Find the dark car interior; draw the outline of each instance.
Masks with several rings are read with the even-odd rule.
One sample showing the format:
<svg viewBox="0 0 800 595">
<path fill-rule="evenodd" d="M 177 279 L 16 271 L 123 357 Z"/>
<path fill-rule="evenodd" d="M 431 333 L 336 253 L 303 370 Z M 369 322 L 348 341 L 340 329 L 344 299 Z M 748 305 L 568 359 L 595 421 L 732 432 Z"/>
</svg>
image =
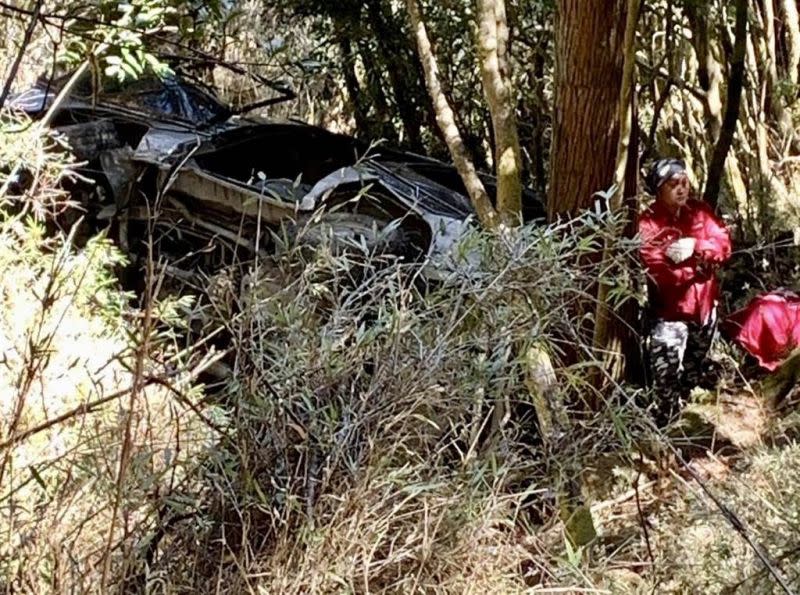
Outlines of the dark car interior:
<svg viewBox="0 0 800 595">
<path fill-rule="evenodd" d="M 324 177 L 340 168 L 356 163 L 358 156 L 355 144 L 346 137 L 340 137 L 312 127 L 289 124 L 272 124 L 267 127 L 259 126 L 246 127 L 223 132 L 212 141 L 208 149 L 202 150 L 195 156 L 195 160 L 202 169 L 230 179 L 245 183 L 257 179 L 260 172 L 267 179 L 280 179 L 299 180 L 302 184 L 312 185 Z"/>
</svg>

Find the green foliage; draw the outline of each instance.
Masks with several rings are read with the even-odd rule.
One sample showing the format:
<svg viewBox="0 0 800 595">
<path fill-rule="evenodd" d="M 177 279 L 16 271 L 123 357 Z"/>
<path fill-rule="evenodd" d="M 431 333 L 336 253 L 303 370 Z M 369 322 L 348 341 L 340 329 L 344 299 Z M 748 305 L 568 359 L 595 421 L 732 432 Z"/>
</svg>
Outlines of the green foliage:
<svg viewBox="0 0 800 595">
<path fill-rule="evenodd" d="M 170 73 L 170 66 L 159 57 L 162 52 L 175 54 L 175 48 L 183 45 L 205 43 L 218 32 L 220 23 L 226 14 L 221 1 L 203 2 L 192 0 L 138 0 L 134 2 L 120 2 L 116 0 L 98 0 L 74 11 L 65 47 L 59 59 L 66 67 L 73 67 L 88 59 L 97 65 L 106 76 L 122 81 L 139 77 L 146 73 L 162 76 Z"/>
</svg>

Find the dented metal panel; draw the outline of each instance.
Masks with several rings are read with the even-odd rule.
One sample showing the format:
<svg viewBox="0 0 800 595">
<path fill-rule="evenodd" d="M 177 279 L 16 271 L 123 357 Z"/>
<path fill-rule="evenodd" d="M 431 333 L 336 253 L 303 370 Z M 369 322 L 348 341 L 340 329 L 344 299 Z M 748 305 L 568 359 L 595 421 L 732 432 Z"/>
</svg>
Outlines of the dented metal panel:
<svg viewBox="0 0 800 595">
<path fill-rule="evenodd" d="M 201 201 L 206 201 L 223 206 L 244 215 L 256 217 L 260 216 L 265 221 L 276 224 L 296 217 L 302 210 L 298 204 L 280 201 L 262 194 L 252 189 L 239 185 L 198 169 L 192 165 L 180 170 L 169 188 L 169 192 L 179 192 Z M 163 185 L 170 173 L 163 169 L 159 175 L 159 186 Z"/>
<path fill-rule="evenodd" d="M 377 225 L 385 227 L 389 219 L 410 233 L 397 235 L 418 253 L 428 253 L 430 267 L 446 269 L 456 260 L 453 249 L 472 224 L 473 208 L 456 170 L 449 164 L 382 146 L 379 150 L 352 137 L 297 122 L 267 122 L 263 120 L 231 117 L 233 112 L 204 90 L 176 78 L 159 81 L 140 80 L 112 91 L 106 86 L 97 96 L 91 92 L 92 80 L 87 78 L 58 108 L 54 125 L 67 135 L 78 158 L 90 163 L 85 170 L 114 196 L 113 208 L 98 206 L 99 215 L 120 216 L 120 230 L 126 217 L 145 197 L 165 190 L 180 198 L 193 219 L 205 211 L 210 219 L 221 214 L 224 221 L 206 222 L 205 226 L 238 226 L 235 237 L 257 218 L 273 226 L 310 217 L 313 212 L 323 217 L 352 216 L 363 227 L 361 219 L 372 217 Z M 54 80 L 52 86 L 44 83 L 14 98 L 11 106 L 40 118 L 60 83 Z M 543 212 L 543 205 L 527 194 L 523 203 L 533 205 L 537 216 Z M 483 176 L 488 191 L 493 194 L 493 178 Z M 330 196 L 337 210 L 333 215 L 325 207 Z M 370 203 L 356 200 L 369 189 Z"/>
<path fill-rule="evenodd" d="M 119 137 L 112 122 L 107 119 L 101 119 L 96 121 L 80 124 L 62 126 L 57 128 L 58 133 L 62 134 L 66 139 L 72 152 L 79 161 L 87 161 L 96 158 L 105 151 L 117 149 L 123 146 L 123 142 Z"/>
<path fill-rule="evenodd" d="M 198 133 L 178 128 L 153 127 L 144 135 L 133 153 L 133 159 L 137 161 L 159 165 L 168 162 L 172 157 L 182 154 L 190 147 L 199 145 L 203 139 Z"/>
</svg>

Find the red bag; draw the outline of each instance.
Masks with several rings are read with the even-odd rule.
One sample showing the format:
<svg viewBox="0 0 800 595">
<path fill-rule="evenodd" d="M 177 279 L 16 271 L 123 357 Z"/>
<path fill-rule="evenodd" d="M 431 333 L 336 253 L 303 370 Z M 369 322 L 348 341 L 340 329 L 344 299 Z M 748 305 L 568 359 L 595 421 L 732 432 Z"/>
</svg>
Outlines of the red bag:
<svg viewBox="0 0 800 595">
<path fill-rule="evenodd" d="M 762 367 L 771 371 L 776 369 L 790 352 L 800 345 L 800 296 L 787 291 L 777 291 L 757 296 L 744 308 L 732 314 L 725 320 L 724 329 L 729 336 L 757 359 Z"/>
</svg>

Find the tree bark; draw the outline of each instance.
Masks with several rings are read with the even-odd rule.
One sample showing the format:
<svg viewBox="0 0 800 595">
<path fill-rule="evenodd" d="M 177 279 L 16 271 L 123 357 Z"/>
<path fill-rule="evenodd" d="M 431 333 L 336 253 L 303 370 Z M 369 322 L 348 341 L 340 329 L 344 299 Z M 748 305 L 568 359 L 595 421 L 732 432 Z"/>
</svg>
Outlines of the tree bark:
<svg viewBox="0 0 800 595">
<path fill-rule="evenodd" d="M 786 65 L 788 78 L 792 84 L 797 84 L 798 80 L 798 70 L 800 66 L 800 20 L 796 0 L 781 0 L 781 13 L 782 11 L 787 50 L 787 63 Z"/>
<path fill-rule="evenodd" d="M 424 151 L 421 132 L 424 112 L 416 104 L 417 72 L 414 66 L 414 54 L 408 51 L 405 33 L 394 20 L 390 12 L 386 10 L 383 0 L 368 0 L 367 11 L 373 33 L 378 41 L 378 48 L 383 62 L 386 68 L 391 85 L 391 89 L 406 136 L 406 143 L 412 150 Z"/>
<path fill-rule="evenodd" d="M 722 106 L 720 90 L 720 85 L 722 78 L 721 68 L 713 53 L 708 24 L 707 11 L 690 2 L 685 4 L 685 11 L 693 32 L 692 41 L 698 62 L 698 78 L 701 88 L 705 94 L 703 105 L 711 143 L 718 141 L 722 123 Z"/>
<path fill-rule="evenodd" d="M 742 92 L 745 75 L 745 62 L 748 9 L 748 0 L 736 0 L 736 8 L 735 39 L 732 57 L 725 112 L 722 128 L 711 159 L 704 197 L 712 206 L 716 207 L 718 200 L 721 179 L 723 174 L 725 161 L 731 145 L 739 116 Z"/>
<path fill-rule="evenodd" d="M 747 143 L 745 153 L 749 158 L 749 177 L 748 210 L 751 215 L 757 238 L 768 242 L 772 240 L 775 229 L 773 222 L 776 205 L 785 204 L 787 191 L 779 176 L 773 173 L 769 154 L 768 111 L 769 85 L 769 75 L 758 67 L 764 64 L 764 47 L 759 55 L 756 50 L 757 40 L 750 36 L 747 45 L 747 67 L 756 80 L 749 82 L 749 101 L 745 100 L 743 106 L 745 119 L 749 126 L 749 139 L 754 141 L 754 147 Z M 759 81 L 758 74 L 762 75 Z"/>
<path fill-rule="evenodd" d="M 545 168 L 545 152 L 544 133 L 545 123 L 542 114 L 545 104 L 544 90 L 545 60 L 543 52 L 537 52 L 534 58 L 533 65 L 534 95 L 536 99 L 534 108 L 529 110 L 531 124 L 533 128 L 531 150 L 532 174 L 533 182 L 544 197 L 546 191 L 547 175 Z"/>
<path fill-rule="evenodd" d="M 592 205 L 594 192 L 606 190 L 614 172 L 619 126 L 617 114 L 623 63 L 622 49 L 625 24 L 625 0 L 558 0 L 555 33 L 555 105 L 553 122 L 548 199 L 548 215 L 552 220 L 561 214 L 572 216 Z"/>
<path fill-rule="evenodd" d="M 343 73 L 345 84 L 356 125 L 356 128 L 359 133 L 365 135 L 369 134 L 370 130 L 366 107 L 364 106 L 363 95 L 356 74 L 356 61 L 350 40 L 342 33 L 336 33 L 339 40 L 339 49 L 342 56 Z"/>
<path fill-rule="evenodd" d="M 610 210 L 617 214 L 624 206 L 624 195 L 630 148 L 630 140 L 633 130 L 633 99 L 636 25 L 638 20 L 640 0 L 628 0 L 623 49 L 624 62 L 619 97 L 618 113 L 619 131 L 613 180 L 614 191 L 610 200 Z M 626 333 L 624 323 L 609 300 L 609 285 L 601 280 L 599 284 L 593 341 L 593 347 L 610 379 L 615 382 L 621 380 L 624 372 L 623 341 Z M 604 250 L 601 271 L 610 267 L 617 256 L 613 247 L 607 245 Z M 601 386 L 606 381 L 602 375 L 597 375 L 594 386 Z"/>
<path fill-rule="evenodd" d="M 373 50 L 369 45 L 369 40 L 359 43 L 359 52 L 363 65 L 369 94 L 373 101 L 375 109 L 375 120 L 374 127 L 379 134 L 372 133 L 372 137 L 380 136 L 394 143 L 398 142 L 398 136 L 391 119 L 391 112 L 385 91 L 382 68 L 376 61 Z"/>
<path fill-rule="evenodd" d="M 761 46 L 765 52 L 761 59 L 766 73 L 767 89 L 770 111 L 776 122 L 781 133 L 785 136 L 793 136 L 793 130 L 790 116 L 784 108 L 782 97 L 779 91 L 779 82 L 777 64 L 777 53 L 775 29 L 775 15 L 773 0 L 762 0 L 762 10 L 764 38 Z"/>
<path fill-rule="evenodd" d="M 522 188 L 521 179 L 521 154 L 516 117 L 516 100 L 511 80 L 508 56 L 508 41 L 509 33 L 504 0 L 478 0 L 478 15 L 479 29 L 478 36 L 483 86 L 492 120 L 497 187 L 496 208 L 501 219 L 508 225 L 518 224 L 520 220 Z"/>
<path fill-rule="evenodd" d="M 444 93 L 440 81 L 438 67 L 417 0 L 405 0 L 424 73 L 427 88 L 432 101 L 437 123 L 444 137 L 448 149 L 470 197 L 481 224 L 488 229 L 496 229 L 500 222 L 498 215 L 466 149 L 463 139 L 456 124 L 454 114 Z"/>
</svg>

